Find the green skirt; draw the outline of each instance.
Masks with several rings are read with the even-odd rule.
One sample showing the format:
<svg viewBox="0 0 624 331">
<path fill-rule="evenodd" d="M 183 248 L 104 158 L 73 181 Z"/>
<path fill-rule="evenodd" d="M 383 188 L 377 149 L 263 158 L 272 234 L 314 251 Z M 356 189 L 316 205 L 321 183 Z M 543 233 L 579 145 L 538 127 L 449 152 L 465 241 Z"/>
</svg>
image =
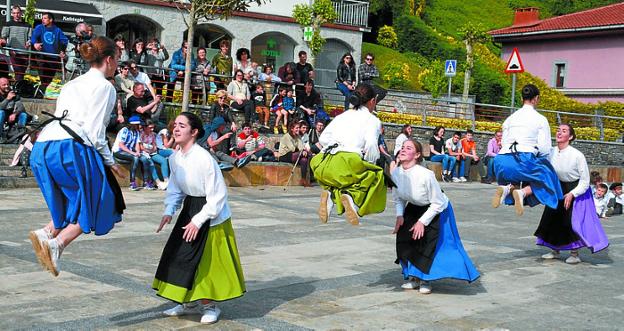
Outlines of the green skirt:
<svg viewBox="0 0 624 331">
<path fill-rule="evenodd" d="M 337 214 L 343 214 L 345 209 L 340 200 L 340 194 L 345 193 L 351 196 L 354 202 L 359 208 L 358 214 L 362 216 L 375 213 L 380 213 L 384 211 L 386 206 L 386 187 L 384 183 L 384 176 L 382 168 L 363 160 L 359 154 L 350 152 L 339 152 L 335 154 L 326 154 L 322 153 L 318 154 L 311 159 L 310 164 L 312 170 L 315 178 L 324 190 L 331 192 L 331 199 L 335 203 Z"/>
<path fill-rule="evenodd" d="M 242 296 L 246 290 L 245 283 L 234 234 L 230 218 L 217 226 L 210 227 L 207 240 L 194 278 L 193 286 L 190 290 L 184 287 L 174 285 L 155 278 L 152 285 L 153 289 L 157 290 L 157 295 L 179 303 L 187 303 L 202 299 L 217 301 L 224 301 Z"/>
</svg>

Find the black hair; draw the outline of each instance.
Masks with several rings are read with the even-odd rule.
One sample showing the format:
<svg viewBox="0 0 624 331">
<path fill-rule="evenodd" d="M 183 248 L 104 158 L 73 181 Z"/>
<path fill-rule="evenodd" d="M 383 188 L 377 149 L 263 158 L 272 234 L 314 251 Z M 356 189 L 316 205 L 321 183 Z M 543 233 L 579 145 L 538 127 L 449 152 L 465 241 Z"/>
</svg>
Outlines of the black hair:
<svg viewBox="0 0 624 331">
<path fill-rule="evenodd" d="M 474 134 L 473 130 L 469 129 L 467 129 L 466 132 L 466 134 Z"/>
<path fill-rule="evenodd" d="M 614 182 L 616 183 L 612 183 L 609 188 L 611 190 L 613 190 L 619 186 L 620 188 L 622 185 L 622 183 L 620 182 Z"/>
<path fill-rule="evenodd" d="M 522 89 L 522 97 L 523 101 L 530 100 L 534 98 L 539 95 L 540 95 L 540 91 L 539 90 L 535 85 L 531 84 L 526 84 Z"/>
<path fill-rule="evenodd" d="M 307 52 L 303 50 L 301 50 L 300 52 L 299 50 L 298 57 L 301 57 L 301 55 L 307 55 Z"/>
<path fill-rule="evenodd" d="M 182 40 L 180 48 L 183 48 L 185 43 L 189 42 L 186 40 Z"/>
<path fill-rule="evenodd" d="M 48 18 L 52 20 L 54 23 L 55 19 L 55 18 L 53 14 L 49 12 L 45 12 L 41 15 L 44 16 L 48 16 Z"/>
<path fill-rule="evenodd" d="M 608 191 L 609 188 L 608 187 L 605 183 L 600 183 L 597 185 L 597 189 L 600 188 L 601 188 Z"/>
<path fill-rule="evenodd" d="M 252 128 L 252 126 L 250 122 L 244 122 L 241 127 L 242 128 L 243 128 L 247 127 Z"/>
<path fill-rule="evenodd" d="M 442 129 L 446 129 L 442 126 L 436 126 L 434 129 L 433 134 L 434 136 L 437 135 L 441 128 Z"/>
<path fill-rule="evenodd" d="M 239 48 L 236 53 L 236 59 L 240 61 L 243 53 L 246 53 L 248 57 L 248 61 L 251 57 L 249 49 L 245 48 Z"/>
<path fill-rule="evenodd" d="M 310 86 L 314 87 L 314 80 L 310 79 L 308 80 L 304 83 L 304 87 L 306 85 L 312 85 Z"/>
<path fill-rule="evenodd" d="M 364 84 L 360 83 L 355 89 L 353 93 L 349 96 L 349 102 L 356 108 L 360 107 L 368 102 L 376 96 L 374 88 L 369 84 Z"/>
<path fill-rule="evenodd" d="M 365 59 L 367 57 L 371 57 L 374 61 L 374 57 L 375 58 L 373 54 L 369 52 L 369 54 L 368 52 L 365 56 Z"/>
<path fill-rule="evenodd" d="M 402 126 L 401 133 L 402 133 L 406 135 L 407 137 L 407 129 L 411 127 L 411 125 L 409 124 L 405 124 Z"/>
<path fill-rule="evenodd" d="M 462 134 L 460 133 L 462 132 L 456 131 L 453 133 L 453 136 L 457 135 L 457 136 L 461 137 Z"/>
<path fill-rule="evenodd" d="M 153 125 L 154 123 L 151 119 L 147 118 L 149 119 L 145 119 L 144 122 L 144 126 L 146 126 Z"/>
<path fill-rule="evenodd" d="M 198 130 L 197 136 L 195 138 L 196 140 L 204 136 L 205 132 L 202 121 L 201 120 L 198 116 L 193 113 L 189 112 L 182 112 L 178 115 L 186 117 L 191 127 L 191 130 L 195 129 Z"/>
<path fill-rule="evenodd" d="M 353 57 L 351 53 L 349 52 L 348 52 L 344 54 L 343 55 L 340 60 L 340 64 L 344 64 L 344 60 L 347 56 L 352 58 L 348 66 L 351 67 L 355 67 L 355 62 Z"/>
<path fill-rule="evenodd" d="M 568 127 L 570 135 L 573 138 L 569 141 L 572 142 L 576 139 L 576 137 L 575 131 L 571 124 L 567 123 L 561 123 L 560 126 L 562 126 L 563 125 Z"/>
<path fill-rule="evenodd" d="M 236 77 L 239 72 L 243 75 L 244 78 L 244 73 L 241 69 L 237 69 L 234 74 L 234 78 Z"/>
</svg>

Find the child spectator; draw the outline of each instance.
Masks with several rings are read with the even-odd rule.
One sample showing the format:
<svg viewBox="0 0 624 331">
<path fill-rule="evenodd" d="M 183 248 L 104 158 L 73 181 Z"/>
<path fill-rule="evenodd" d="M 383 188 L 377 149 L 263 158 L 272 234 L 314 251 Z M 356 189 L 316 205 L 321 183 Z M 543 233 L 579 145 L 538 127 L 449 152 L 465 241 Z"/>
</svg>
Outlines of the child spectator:
<svg viewBox="0 0 624 331">
<path fill-rule="evenodd" d="M 596 209 L 597 216 L 601 218 L 605 218 L 608 208 L 608 203 L 609 201 L 607 196 L 608 188 L 606 184 L 602 183 L 598 185 L 594 194 L 594 202 Z"/>
<path fill-rule="evenodd" d="M 271 100 L 270 107 L 272 113 L 273 111 L 276 115 L 276 121 L 275 119 L 274 133 L 279 135 L 279 129 L 278 129 L 280 121 L 283 117 L 282 132 L 287 133 L 288 113 L 283 106 L 283 99 L 287 96 L 286 88 L 281 87 L 278 93 L 274 95 L 273 99 Z"/>
<path fill-rule="evenodd" d="M 129 126 L 121 129 L 118 134 L 113 145 L 112 150 L 114 157 L 121 160 L 128 161 L 131 163 L 130 179 L 130 189 L 136 191 L 140 189 L 136 183 L 136 179 L 135 179 L 138 168 L 139 162 L 141 162 L 143 166 L 143 177 L 145 186 L 144 188 L 148 190 L 152 190 L 156 189 L 148 174 L 152 174 L 152 169 L 154 165 L 150 158 L 142 154 L 140 148 L 140 136 L 139 127 L 141 123 L 141 120 L 139 116 L 133 116 L 129 118 Z"/>
<path fill-rule="evenodd" d="M 451 156 L 455 158 L 457 166 L 453 171 L 452 176 L 452 182 L 459 182 L 463 181 L 459 178 L 464 178 L 464 168 L 465 160 L 462 151 L 462 146 L 460 142 L 461 132 L 455 132 L 452 137 L 447 140 L 445 144 L 447 152 Z"/>
<path fill-rule="evenodd" d="M 597 188 L 599 184 L 604 183 L 608 188 L 609 184 L 604 182 L 603 179 L 597 171 L 592 171 L 590 175 L 590 186 L 592 190 L 592 194 L 596 192 L 596 188 Z"/>
<path fill-rule="evenodd" d="M 252 99 L 254 102 L 255 107 L 255 111 L 258 115 L 263 124 L 264 128 L 269 129 L 269 126 L 268 126 L 270 114 L 268 107 L 266 105 L 266 93 L 262 84 L 256 84 L 255 89 L 252 93 Z"/>
<path fill-rule="evenodd" d="M 148 119 L 142 128 L 140 140 L 141 150 L 150 157 L 153 162 L 159 164 L 162 175 L 162 182 L 160 179 L 157 172 L 156 167 L 152 167 L 152 178 L 156 183 L 157 187 L 162 190 L 166 190 L 169 180 L 169 168 L 168 157 L 163 156 L 159 152 L 157 141 L 157 135 L 154 133 L 155 125 L 152 121 Z"/>
<path fill-rule="evenodd" d="M 293 95 L 293 90 L 291 89 L 287 89 L 286 95 L 283 99 L 283 102 L 282 107 L 288 112 L 288 116 L 290 116 L 291 120 L 294 120 L 294 115 L 296 110 L 295 105 L 295 101 Z"/>
<path fill-rule="evenodd" d="M 250 160 L 255 161 L 271 161 L 275 160 L 273 152 L 267 148 L 264 142 L 257 132 L 252 130 L 252 127 L 250 123 L 244 123 L 241 132 L 237 137 L 237 149 L 243 152 L 237 157 L 240 158 L 250 156 Z"/>
<path fill-rule="evenodd" d="M 622 190 L 622 183 L 618 182 L 614 183 L 610 186 L 608 209 L 606 216 L 619 215 L 623 214 L 624 196 Z"/>
</svg>

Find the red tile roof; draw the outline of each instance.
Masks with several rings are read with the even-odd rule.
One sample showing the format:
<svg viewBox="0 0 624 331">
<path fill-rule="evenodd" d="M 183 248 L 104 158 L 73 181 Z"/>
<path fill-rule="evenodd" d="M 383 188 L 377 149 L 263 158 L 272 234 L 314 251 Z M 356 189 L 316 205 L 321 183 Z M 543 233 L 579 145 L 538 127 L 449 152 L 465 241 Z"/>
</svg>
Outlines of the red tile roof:
<svg viewBox="0 0 624 331">
<path fill-rule="evenodd" d="M 587 28 L 602 27 L 608 28 L 610 26 L 622 28 L 624 24 L 624 2 L 584 11 L 560 16 L 542 20 L 531 26 L 510 27 L 489 31 L 489 34 L 495 37 L 503 35 L 508 35 L 530 33 L 538 34 L 545 33 L 564 32 L 560 30 L 570 30 Z"/>
</svg>

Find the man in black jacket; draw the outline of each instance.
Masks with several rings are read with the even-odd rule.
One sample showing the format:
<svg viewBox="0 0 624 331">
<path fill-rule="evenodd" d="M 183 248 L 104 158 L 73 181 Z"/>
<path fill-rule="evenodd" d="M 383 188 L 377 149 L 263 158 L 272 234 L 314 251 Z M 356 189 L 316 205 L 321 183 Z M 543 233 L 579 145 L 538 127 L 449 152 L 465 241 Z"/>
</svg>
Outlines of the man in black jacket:
<svg viewBox="0 0 624 331">
<path fill-rule="evenodd" d="M 28 117 L 23 104 L 18 95 L 12 90 L 8 79 L 3 76 L 0 80 L 0 143 L 4 143 L 6 140 L 4 136 L 4 124 L 8 123 L 9 125 L 17 123 L 18 126 L 25 127 Z"/>
</svg>

